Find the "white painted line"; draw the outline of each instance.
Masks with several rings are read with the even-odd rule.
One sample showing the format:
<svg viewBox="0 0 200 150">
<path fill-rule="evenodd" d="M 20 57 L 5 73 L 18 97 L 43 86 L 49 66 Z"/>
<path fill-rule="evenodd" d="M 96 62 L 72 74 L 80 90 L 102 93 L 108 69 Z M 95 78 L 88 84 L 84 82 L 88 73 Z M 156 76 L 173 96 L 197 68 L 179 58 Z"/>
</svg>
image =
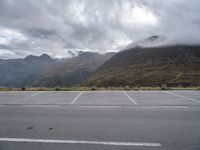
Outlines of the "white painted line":
<svg viewBox="0 0 200 150">
<path fill-rule="evenodd" d="M 157 109 L 161 108 L 164 109 L 186 109 L 190 107 L 186 106 L 143 106 L 140 108 L 147 109 L 145 108 L 152 109 L 150 108 Z"/>
<path fill-rule="evenodd" d="M 123 106 L 80 106 L 78 107 L 85 108 L 121 108 Z"/>
<path fill-rule="evenodd" d="M 32 139 L 16 138 L 0 138 L 0 141 L 3 142 L 14 142 L 31 143 L 45 143 L 62 144 L 82 144 L 99 145 L 104 145 L 121 146 L 132 146 L 149 147 L 160 147 L 163 146 L 159 143 L 148 143 L 132 142 L 115 142 L 99 141 L 87 141 L 71 140 L 60 140 L 44 139 Z"/>
<path fill-rule="evenodd" d="M 83 91 L 81 92 L 80 92 L 78 96 L 74 98 L 74 100 L 69 104 L 74 104 L 77 99 L 85 92 Z"/>
<path fill-rule="evenodd" d="M 120 93 L 122 91 L 117 91 L 107 90 L 97 91 L 99 90 L 95 91 L 85 91 L 85 93 Z"/>
<path fill-rule="evenodd" d="M 22 98 L 15 102 L 20 102 L 26 100 L 28 98 L 36 96 L 45 92 L 46 91 L 39 91 L 41 92 L 37 92 L 33 94 L 26 97 Z"/>
<path fill-rule="evenodd" d="M 44 93 L 46 91 L 42 91 L 35 93 L 30 96 L 31 97 Z"/>
<path fill-rule="evenodd" d="M 42 108 L 40 107 L 45 108 L 51 108 L 60 107 L 60 105 L 19 105 L 22 107 L 35 107 L 33 108 L 38 107 L 39 107 Z"/>
<path fill-rule="evenodd" d="M 132 98 L 124 91 L 123 90 L 124 95 L 125 95 L 136 105 L 138 105 L 138 103 Z"/>
<path fill-rule="evenodd" d="M 192 98 L 188 97 L 178 94 L 168 91 L 165 91 L 166 93 L 174 95 L 180 97 L 184 98 L 188 100 L 200 103 L 200 101 Z"/>
</svg>

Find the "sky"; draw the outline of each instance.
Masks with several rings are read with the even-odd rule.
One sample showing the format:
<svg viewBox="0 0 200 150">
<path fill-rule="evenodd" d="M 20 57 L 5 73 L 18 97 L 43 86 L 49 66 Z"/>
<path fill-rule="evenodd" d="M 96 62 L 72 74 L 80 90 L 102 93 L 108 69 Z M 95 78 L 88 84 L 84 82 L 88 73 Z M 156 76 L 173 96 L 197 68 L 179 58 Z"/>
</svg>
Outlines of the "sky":
<svg viewBox="0 0 200 150">
<path fill-rule="evenodd" d="M 74 52 L 79 51 L 90 51 L 103 53 L 113 51 L 117 52 L 123 49 L 127 46 L 135 42 L 146 38 L 155 35 L 166 37 L 165 44 L 171 45 L 174 44 L 200 44 L 200 0 L 0 0 L 0 59 L 22 58 L 28 55 L 39 55 L 46 53 L 56 58 L 69 57 L 69 50 Z"/>
</svg>

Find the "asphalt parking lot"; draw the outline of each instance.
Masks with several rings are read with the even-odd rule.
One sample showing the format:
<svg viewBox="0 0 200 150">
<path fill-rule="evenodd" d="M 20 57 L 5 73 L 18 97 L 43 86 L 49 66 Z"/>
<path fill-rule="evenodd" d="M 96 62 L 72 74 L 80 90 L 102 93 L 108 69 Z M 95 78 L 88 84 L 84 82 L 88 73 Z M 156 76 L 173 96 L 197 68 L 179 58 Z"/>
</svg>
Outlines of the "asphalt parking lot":
<svg viewBox="0 0 200 150">
<path fill-rule="evenodd" d="M 87 150 L 104 149 L 124 149 L 128 150 L 139 149 L 184 150 L 200 150 L 200 91 L 69 91 L 50 92 L 44 91 L 34 91 L 12 92 L 0 92 L 0 150 L 15 149 L 23 150 L 28 149 L 68 149 L 72 150 L 79 149 Z"/>
</svg>

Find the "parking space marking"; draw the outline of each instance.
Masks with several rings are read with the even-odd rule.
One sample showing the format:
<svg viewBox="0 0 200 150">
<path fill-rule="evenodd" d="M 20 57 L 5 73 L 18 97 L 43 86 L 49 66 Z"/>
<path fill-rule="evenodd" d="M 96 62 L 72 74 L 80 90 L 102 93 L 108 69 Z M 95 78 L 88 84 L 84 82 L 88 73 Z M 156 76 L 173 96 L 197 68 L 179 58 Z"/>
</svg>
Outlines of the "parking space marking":
<svg viewBox="0 0 200 150">
<path fill-rule="evenodd" d="M 42 108 L 40 107 L 47 108 L 51 108 L 60 107 L 60 105 L 20 105 L 18 106 L 25 107 L 37 107 Z"/>
<path fill-rule="evenodd" d="M 38 92 L 33 94 L 29 97 L 36 96 L 45 92 L 46 91 L 40 91 Z"/>
<path fill-rule="evenodd" d="M 140 108 L 147 109 L 145 108 L 150 109 L 186 109 L 190 107 L 188 106 L 143 106 Z"/>
<path fill-rule="evenodd" d="M 178 94 L 168 91 L 165 91 L 166 93 L 174 95 L 188 100 L 200 103 L 200 101 L 192 98 L 188 97 Z"/>
<path fill-rule="evenodd" d="M 123 106 L 78 106 L 81 108 L 121 108 Z"/>
<path fill-rule="evenodd" d="M 123 90 L 124 95 L 125 95 L 136 105 L 138 105 L 138 103 L 132 98 L 124 91 Z"/>
<path fill-rule="evenodd" d="M 120 142 L 104 141 L 87 141 L 71 140 L 60 140 L 44 139 L 32 139 L 16 138 L 0 138 L 0 141 L 3 142 L 13 142 L 30 143 L 44 143 L 61 144 L 81 144 L 98 145 L 102 145 L 119 146 L 129 146 L 146 147 L 160 147 L 163 146 L 159 143 L 151 143 L 135 142 Z"/>
<path fill-rule="evenodd" d="M 72 102 L 69 104 L 74 104 L 79 97 L 85 92 L 83 91 L 81 91 L 78 96 L 76 96 Z"/>
<path fill-rule="evenodd" d="M 20 99 L 15 102 L 18 102 L 16 103 L 21 102 L 27 99 L 28 98 L 36 96 L 45 92 L 46 91 L 40 91 L 38 92 L 37 92 L 33 94 Z"/>
</svg>

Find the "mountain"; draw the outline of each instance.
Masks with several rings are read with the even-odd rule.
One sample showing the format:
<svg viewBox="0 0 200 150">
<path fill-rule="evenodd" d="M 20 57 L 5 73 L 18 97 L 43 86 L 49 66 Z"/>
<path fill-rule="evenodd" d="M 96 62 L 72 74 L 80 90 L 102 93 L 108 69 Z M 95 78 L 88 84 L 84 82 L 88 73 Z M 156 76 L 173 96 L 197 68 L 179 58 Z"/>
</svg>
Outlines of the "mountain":
<svg viewBox="0 0 200 150">
<path fill-rule="evenodd" d="M 49 66 L 54 63 L 54 61 L 51 57 L 46 54 L 44 54 L 40 56 L 34 56 L 32 55 L 28 56 L 24 59 L 14 59 L 4 60 L 0 60 L 0 86 L 13 87 L 15 87 L 20 86 L 23 81 L 30 75 L 36 72 L 40 72 L 41 71 L 45 68 Z"/>
<path fill-rule="evenodd" d="M 108 87 L 116 87 L 129 85 L 130 86 L 138 87 L 142 87 L 150 86 L 148 87 L 159 86 L 166 84 L 169 86 L 200 86 L 200 46 L 175 45 L 177 46 L 148 47 L 137 47 L 122 51 L 113 56 L 112 58 L 106 61 L 104 65 L 103 65 L 89 77 L 89 79 L 84 82 L 83 81 L 83 85 L 89 86 Z"/>
<path fill-rule="evenodd" d="M 24 59 L 28 62 L 44 62 L 49 63 L 47 62 L 52 62 L 52 59 L 49 55 L 45 54 L 40 55 L 42 56 L 38 56 L 30 55 L 28 56 Z"/>
<path fill-rule="evenodd" d="M 67 87 L 76 85 L 80 83 L 84 80 L 93 72 L 107 60 L 115 54 L 111 53 L 102 54 L 90 52 L 81 52 L 76 56 L 71 58 L 59 59 L 52 59 L 49 55 L 45 54 L 40 56 L 36 56 L 30 55 L 23 59 L 18 59 L 0 60 L 0 86 L 5 87 L 20 87 L 24 86 L 37 87 L 54 87 L 58 86 Z"/>
<path fill-rule="evenodd" d="M 165 45 L 168 41 L 169 39 L 167 37 L 160 35 L 154 35 L 143 39 L 141 39 L 132 43 L 125 47 L 125 49 L 128 49 L 136 47 L 157 47 Z"/>
</svg>

